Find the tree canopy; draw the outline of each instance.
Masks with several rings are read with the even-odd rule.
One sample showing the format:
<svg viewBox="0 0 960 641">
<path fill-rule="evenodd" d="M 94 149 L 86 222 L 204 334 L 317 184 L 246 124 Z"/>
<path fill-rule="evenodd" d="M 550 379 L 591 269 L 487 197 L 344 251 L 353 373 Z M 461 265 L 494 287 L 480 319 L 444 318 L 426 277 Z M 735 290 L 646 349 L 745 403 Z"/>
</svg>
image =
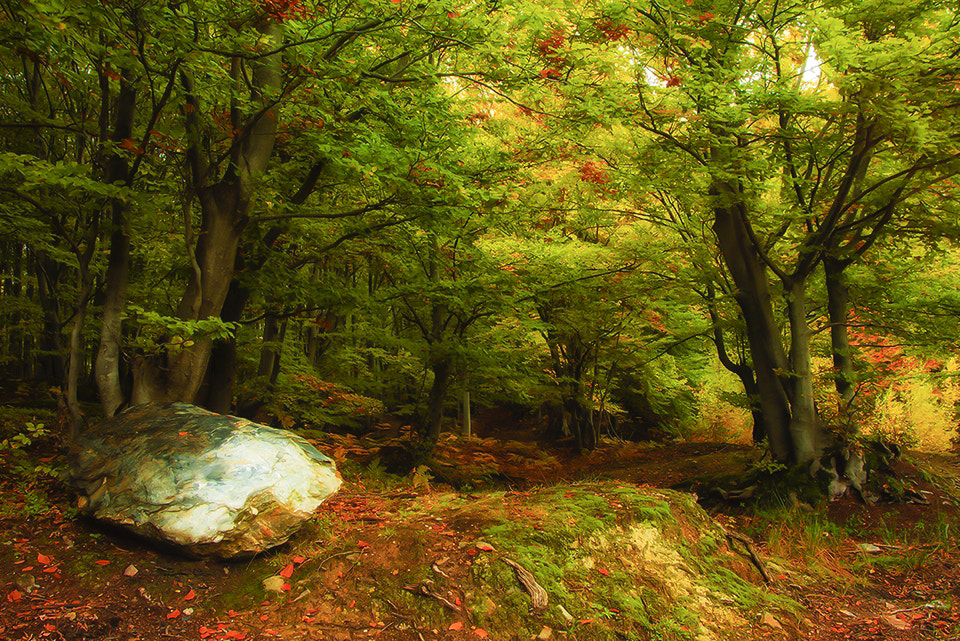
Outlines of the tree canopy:
<svg viewBox="0 0 960 641">
<path fill-rule="evenodd" d="M 181 400 L 301 427 L 361 426 L 383 412 L 410 418 L 428 452 L 465 391 L 479 404 L 508 406 L 548 416 L 553 435 L 590 449 L 602 435 L 683 434 L 696 421 L 704 399 L 732 398 L 753 417 L 755 435 L 781 463 L 807 463 L 853 439 L 879 402 L 870 385 L 895 379 L 876 351 L 896 344 L 920 363 L 949 361 L 956 342 L 957 201 L 960 16 L 946 3 L 930 0 L 799 3 L 689 0 L 553 2 L 210 0 L 173 3 L 47 1 L 0 3 L 0 209 L 3 213 L 0 357 L 7 376 L 39 378 L 61 388 L 74 432 L 84 428 L 84 400 L 96 400 L 104 417 L 138 402 Z"/>
</svg>

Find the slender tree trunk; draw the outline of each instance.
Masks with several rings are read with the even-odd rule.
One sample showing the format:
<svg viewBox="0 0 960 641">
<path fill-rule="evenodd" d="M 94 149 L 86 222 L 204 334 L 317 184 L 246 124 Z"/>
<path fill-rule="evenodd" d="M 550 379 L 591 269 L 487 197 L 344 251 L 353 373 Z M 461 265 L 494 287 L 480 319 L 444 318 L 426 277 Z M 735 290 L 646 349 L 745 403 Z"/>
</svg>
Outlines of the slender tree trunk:
<svg viewBox="0 0 960 641">
<path fill-rule="evenodd" d="M 426 426 L 423 443 L 432 449 L 437 442 L 441 433 L 444 405 L 449 387 L 452 365 L 449 357 L 441 357 L 432 363 L 431 367 L 434 377 L 428 399 Z"/>
<path fill-rule="evenodd" d="M 855 394 L 853 362 L 849 336 L 849 289 L 844 271 L 845 264 L 841 261 L 828 257 L 824 261 L 824 266 L 828 301 L 827 305 L 830 329 L 835 386 L 842 402 L 843 410 L 847 409 Z"/>
<path fill-rule="evenodd" d="M 792 397 L 790 430 L 795 462 L 808 462 L 816 458 L 820 452 L 819 425 L 813 388 L 812 356 L 810 350 L 810 333 L 806 318 L 806 302 L 805 281 L 799 280 L 790 286 L 788 293 L 788 308 L 791 336 L 791 348 L 790 353 L 794 383 Z"/>
<path fill-rule="evenodd" d="M 120 203 L 113 203 L 113 230 L 111 237 L 103 307 L 100 340 L 94 368 L 103 413 L 105 418 L 113 417 L 125 400 L 120 379 L 122 322 L 126 301 L 130 262 L 130 238 L 125 213 L 125 206 Z"/>
</svg>

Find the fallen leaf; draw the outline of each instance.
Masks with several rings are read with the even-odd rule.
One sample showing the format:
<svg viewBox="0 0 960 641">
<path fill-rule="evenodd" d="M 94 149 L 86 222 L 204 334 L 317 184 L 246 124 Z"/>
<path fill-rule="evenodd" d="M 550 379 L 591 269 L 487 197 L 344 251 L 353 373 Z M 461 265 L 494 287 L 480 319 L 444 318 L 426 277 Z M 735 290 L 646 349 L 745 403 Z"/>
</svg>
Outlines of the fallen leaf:
<svg viewBox="0 0 960 641">
<path fill-rule="evenodd" d="M 8 602 L 17 602 L 21 600 L 22 595 L 18 590 L 14 590 L 7 594 L 7 598 Z"/>
<path fill-rule="evenodd" d="M 608 570 L 604 568 L 597 568 L 597 571 L 601 574 L 605 576 L 609 576 L 610 574 L 609 570 Z"/>
<path fill-rule="evenodd" d="M 292 558 L 292 562 L 296 564 L 300 564 L 304 563 L 306 559 L 302 556 L 297 555 Z"/>
<path fill-rule="evenodd" d="M 188 432 L 186 431 L 179 431 L 178 434 L 178 436 L 183 437 L 188 435 Z"/>
<path fill-rule="evenodd" d="M 457 621 L 457 622 L 452 623 L 448 628 L 448 630 L 454 631 L 458 631 L 462 629 L 463 625 L 462 622 Z"/>
<path fill-rule="evenodd" d="M 246 634 L 235 630 L 227 630 L 224 635 L 224 638 L 227 639 L 241 640 L 246 638 Z"/>
<path fill-rule="evenodd" d="M 368 548 L 370 544 L 362 540 L 357 541 L 357 546 L 362 549 L 363 548 Z"/>
<path fill-rule="evenodd" d="M 106 566 L 112 563 L 108 560 L 98 560 L 94 562 L 96 563 L 95 564 L 102 566 Z"/>
<path fill-rule="evenodd" d="M 486 638 L 489 634 L 483 629 L 477 628 L 479 629 L 474 630 L 474 632 L 478 637 L 482 638 Z"/>
<path fill-rule="evenodd" d="M 43 569 L 42 572 L 47 573 L 54 573 L 58 571 L 58 567 L 56 566 L 51 566 Z"/>
<path fill-rule="evenodd" d="M 476 548 L 482 551 L 495 551 L 495 548 L 491 545 L 485 542 L 476 542 Z"/>
<path fill-rule="evenodd" d="M 185 596 L 184 594 L 184 600 L 189 601 L 194 599 L 196 595 L 195 591 L 191 588 Z"/>
<path fill-rule="evenodd" d="M 279 576 L 286 578 L 290 578 L 292 576 L 294 569 L 294 563 L 289 563 L 280 571 Z"/>
<path fill-rule="evenodd" d="M 37 558 L 37 562 L 44 565 L 48 565 L 51 561 L 50 557 L 40 553 L 38 553 Z"/>
<path fill-rule="evenodd" d="M 259 617 L 260 621 L 267 621 L 269 617 L 267 616 L 269 615 L 264 614 Z"/>
<path fill-rule="evenodd" d="M 288 583 L 283 583 L 282 587 L 281 585 L 281 590 L 284 591 L 290 591 L 291 589 L 291 585 Z"/>
<path fill-rule="evenodd" d="M 56 625 L 48 623 L 44 625 L 44 629 L 48 632 L 52 632 L 56 630 L 57 626 Z"/>
<path fill-rule="evenodd" d="M 897 630 L 907 630 L 911 629 L 911 625 L 904 621 L 893 615 L 884 615 L 880 617 L 880 620 Z"/>
<path fill-rule="evenodd" d="M 128 577 L 132 577 L 138 574 L 139 570 L 132 564 L 130 564 L 124 569 L 123 574 Z"/>
<path fill-rule="evenodd" d="M 166 618 L 169 619 L 174 619 L 180 616 L 181 613 L 179 609 L 175 609 L 167 613 Z"/>
</svg>

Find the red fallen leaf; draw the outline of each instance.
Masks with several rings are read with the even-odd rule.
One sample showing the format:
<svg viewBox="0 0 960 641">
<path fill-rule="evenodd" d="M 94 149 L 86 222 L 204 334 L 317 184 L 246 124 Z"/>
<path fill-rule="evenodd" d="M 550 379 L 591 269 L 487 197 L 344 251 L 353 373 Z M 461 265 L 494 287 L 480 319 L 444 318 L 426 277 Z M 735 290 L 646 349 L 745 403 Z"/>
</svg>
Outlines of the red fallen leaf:
<svg viewBox="0 0 960 641">
<path fill-rule="evenodd" d="M 102 566 L 106 566 L 112 563 L 108 560 L 98 560 L 94 562 L 96 563 L 95 564 Z"/>
<path fill-rule="evenodd" d="M 457 621 L 457 622 L 452 623 L 448 628 L 448 630 L 454 631 L 458 631 L 462 629 L 463 625 L 462 622 Z"/>
<path fill-rule="evenodd" d="M 281 586 L 281 590 L 284 591 L 289 591 L 291 590 L 291 586 L 289 583 L 285 583 Z"/>
<path fill-rule="evenodd" d="M 53 624 L 44 624 L 44 629 L 48 632 L 52 632 L 56 630 L 57 626 Z"/>
<path fill-rule="evenodd" d="M 354 608 L 356 602 L 355 600 L 351 600 L 348 606 L 349 610 L 350 609 Z"/>
<path fill-rule="evenodd" d="M 231 609 L 227 611 L 228 617 L 233 618 L 237 616 L 238 614 L 237 612 Z"/>
<path fill-rule="evenodd" d="M 184 600 L 189 601 L 194 599 L 196 595 L 195 591 L 191 588 L 186 595 L 183 596 Z"/>
<path fill-rule="evenodd" d="M 280 572 L 279 575 L 284 578 L 289 578 L 292 576 L 294 569 L 293 563 L 290 563 L 283 568 Z"/>
<path fill-rule="evenodd" d="M 575 496 L 574 493 L 570 492 L 568 492 L 564 494 L 564 498 L 572 498 Z"/>
<path fill-rule="evenodd" d="M 189 433 L 186 431 L 179 431 L 178 434 L 178 436 L 183 437 L 187 436 Z"/>
<path fill-rule="evenodd" d="M 41 564 L 46 565 L 50 564 L 51 560 L 49 556 L 39 553 L 37 555 L 37 562 Z"/>
<path fill-rule="evenodd" d="M 597 568 L 597 571 L 601 574 L 605 576 L 609 576 L 610 572 L 607 569 L 603 568 Z"/>
<path fill-rule="evenodd" d="M 304 557 L 297 555 L 292 558 L 292 562 L 296 564 L 300 564 L 304 563 L 306 559 Z"/>
<path fill-rule="evenodd" d="M 586 619 L 582 619 L 578 622 L 581 624 L 589 624 L 594 622 L 594 619 L 590 618 Z"/>
<path fill-rule="evenodd" d="M 53 573 L 57 572 L 59 568 L 56 566 L 49 566 L 51 567 L 44 568 L 41 572 L 48 573 Z"/>
<path fill-rule="evenodd" d="M 227 639 L 241 640 L 246 638 L 246 634 L 242 632 L 234 630 L 227 630 L 224 635 L 224 638 Z"/>
<path fill-rule="evenodd" d="M 481 542 L 476 545 L 477 548 L 482 551 L 495 551 L 495 548 L 491 545 L 487 543 Z"/>
<path fill-rule="evenodd" d="M 474 633 L 479 637 L 482 638 L 486 638 L 489 634 L 484 630 L 479 628 L 475 630 L 474 629 Z"/>
<path fill-rule="evenodd" d="M 28 566 L 21 568 L 21 571 L 24 572 L 28 572 L 33 570 L 35 568 L 32 566 Z"/>
<path fill-rule="evenodd" d="M 466 553 L 470 556 L 477 556 L 478 552 L 476 548 L 469 548 Z"/>
<path fill-rule="evenodd" d="M 267 616 L 269 615 L 264 614 L 259 617 L 260 621 L 267 621 L 269 617 Z"/>
<path fill-rule="evenodd" d="M 315 617 L 304 616 L 302 618 L 301 616 L 301 621 L 307 623 L 311 623 L 315 621 Z"/>
<path fill-rule="evenodd" d="M 14 590 L 8 593 L 6 598 L 8 602 L 17 602 L 21 600 L 22 595 L 18 590 Z"/>
<path fill-rule="evenodd" d="M 167 613 L 166 618 L 169 619 L 174 619 L 180 616 L 181 612 L 179 609 L 175 609 Z"/>
<path fill-rule="evenodd" d="M 206 638 L 216 633 L 216 631 L 205 626 L 201 626 L 199 629 L 199 633 L 202 638 Z"/>
<path fill-rule="evenodd" d="M 369 543 L 362 540 L 357 541 L 357 546 L 362 549 L 362 548 L 366 548 L 370 546 L 370 544 Z"/>
</svg>

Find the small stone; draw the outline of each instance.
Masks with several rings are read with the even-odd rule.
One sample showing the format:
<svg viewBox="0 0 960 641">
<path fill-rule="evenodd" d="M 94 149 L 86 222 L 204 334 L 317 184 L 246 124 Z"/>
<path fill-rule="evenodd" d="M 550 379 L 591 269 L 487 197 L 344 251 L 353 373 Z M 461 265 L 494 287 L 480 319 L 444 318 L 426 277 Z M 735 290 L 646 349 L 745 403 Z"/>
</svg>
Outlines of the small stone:
<svg viewBox="0 0 960 641">
<path fill-rule="evenodd" d="M 538 641 L 546 641 L 552 637 L 553 630 L 549 626 L 544 626 L 540 632 L 537 636 Z"/>
<path fill-rule="evenodd" d="M 882 552 L 881 548 L 875 545 L 868 543 L 862 543 L 858 544 L 858 548 L 863 552 L 869 554 L 879 554 Z"/>
<path fill-rule="evenodd" d="M 783 627 L 780 623 L 773 615 L 766 611 L 763 616 L 761 622 L 762 624 L 775 629 L 780 629 Z"/>
<path fill-rule="evenodd" d="M 34 575 L 30 574 L 21 574 L 15 578 L 15 583 L 20 590 L 27 594 L 31 594 L 36 586 L 36 579 Z"/>
<path fill-rule="evenodd" d="M 561 615 L 567 624 L 571 624 L 574 622 L 574 618 L 562 605 L 558 605 L 557 607 Z"/>
<path fill-rule="evenodd" d="M 190 616 L 194 613 L 194 609 L 187 607 L 189 608 L 185 608 L 182 610 L 182 614 L 186 616 Z"/>
<path fill-rule="evenodd" d="M 263 586 L 266 591 L 271 592 L 282 593 L 285 582 L 285 578 L 278 576 L 272 576 L 263 580 Z"/>
<path fill-rule="evenodd" d="M 133 564 L 129 564 L 123 571 L 123 575 L 128 577 L 132 577 L 137 575 L 139 571 Z"/>
</svg>

